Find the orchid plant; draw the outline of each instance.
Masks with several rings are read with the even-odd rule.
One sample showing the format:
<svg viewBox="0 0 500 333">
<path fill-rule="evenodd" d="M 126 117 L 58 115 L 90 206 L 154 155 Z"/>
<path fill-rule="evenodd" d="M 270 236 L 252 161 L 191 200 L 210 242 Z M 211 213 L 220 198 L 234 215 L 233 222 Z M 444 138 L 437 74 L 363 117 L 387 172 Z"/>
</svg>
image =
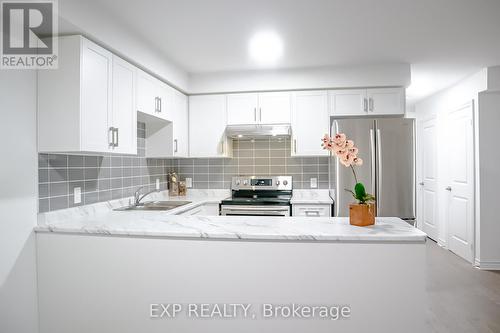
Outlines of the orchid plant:
<svg viewBox="0 0 500 333">
<path fill-rule="evenodd" d="M 355 181 L 354 191 L 348 189 L 344 189 L 351 193 L 358 202 L 360 204 L 366 204 L 375 201 L 375 197 L 371 194 L 367 193 L 364 185 L 360 182 L 358 180 L 355 169 L 355 166 L 360 166 L 363 164 L 363 160 L 357 156 L 359 151 L 359 150 L 355 145 L 354 141 L 348 139 L 344 133 L 338 133 L 331 137 L 326 133 L 322 140 L 323 149 L 330 151 L 337 157 L 342 165 L 351 168 Z"/>
</svg>

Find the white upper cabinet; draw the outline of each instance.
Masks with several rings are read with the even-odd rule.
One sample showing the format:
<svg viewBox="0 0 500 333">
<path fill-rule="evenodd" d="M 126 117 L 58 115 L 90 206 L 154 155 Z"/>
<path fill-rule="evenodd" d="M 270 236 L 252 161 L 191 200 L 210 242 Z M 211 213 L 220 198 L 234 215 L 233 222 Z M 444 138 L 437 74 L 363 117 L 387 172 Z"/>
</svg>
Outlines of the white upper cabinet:
<svg viewBox="0 0 500 333">
<path fill-rule="evenodd" d="M 189 134 L 188 125 L 188 100 L 187 96 L 179 92 L 174 90 L 172 94 L 172 99 L 173 103 L 172 114 L 173 134 L 172 139 L 173 149 L 173 156 L 178 157 L 188 157 L 189 155 L 188 132 Z"/>
<path fill-rule="evenodd" d="M 331 115 L 336 116 L 344 116 L 363 115 L 367 115 L 368 106 L 366 98 L 366 89 L 347 89 L 345 90 L 335 90 L 329 91 L 330 104 L 331 108 Z"/>
<path fill-rule="evenodd" d="M 288 92 L 271 92 L 267 93 L 254 93 L 232 94 L 227 94 L 227 109 L 228 125 L 268 124 L 285 124 L 290 123 L 291 115 L 291 94 Z"/>
<path fill-rule="evenodd" d="M 259 93 L 259 122 L 262 124 L 283 124 L 290 123 L 291 117 L 291 93 L 287 92 L 271 92 L 267 93 Z"/>
<path fill-rule="evenodd" d="M 378 115 L 400 115 L 404 114 L 405 110 L 405 96 L 404 89 L 398 88 L 382 88 L 378 89 L 367 89 L 368 109 L 368 113 Z"/>
<path fill-rule="evenodd" d="M 38 72 L 38 139 L 40 152 L 69 152 L 122 153 L 137 154 L 136 146 L 137 133 L 134 129 L 136 124 L 135 90 L 135 77 L 131 67 L 122 60 L 114 57 L 110 52 L 80 36 L 68 36 L 59 38 L 60 57 L 58 70 L 42 70 Z"/>
<path fill-rule="evenodd" d="M 328 95 L 326 91 L 303 91 L 293 93 L 292 135 L 292 156 L 327 156 L 330 154 L 321 147 L 321 139 L 324 135 L 329 133 Z"/>
<path fill-rule="evenodd" d="M 232 154 L 232 141 L 228 139 L 225 134 L 226 120 L 226 95 L 202 95 L 198 96 L 189 96 L 189 147 L 190 157 L 230 157 Z"/>
<path fill-rule="evenodd" d="M 258 93 L 247 93 L 243 94 L 227 94 L 227 124 L 230 125 L 255 124 L 258 122 L 258 116 L 257 112 L 258 104 Z"/>
<path fill-rule="evenodd" d="M 330 116 L 353 116 L 376 115 L 404 115 L 405 111 L 405 97 L 403 88 L 370 88 L 368 89 L 347 89 L 333 90 L 329 91 L 330 107 Z"/>
<path fill-rule="evenodd" d="M 136 68 L 130 64 L 116 56 L 113 56 L 113 73 L 112 86 L 113 96 L 111 121 L 115 131 L 115 144 L 114 151 L 118 153 L 133 154 L 137 154 L 137 137 L 136 139 L 137 127 L 136 96 Z"/>
<path fill-rule="evenodd" d="M 141 70 L 137 69 L 137 110 L 146 114 L 168 120 L 167 107 L 169 96 L 169 87 L 165 84 L 152 76 Z"/>
</svg>

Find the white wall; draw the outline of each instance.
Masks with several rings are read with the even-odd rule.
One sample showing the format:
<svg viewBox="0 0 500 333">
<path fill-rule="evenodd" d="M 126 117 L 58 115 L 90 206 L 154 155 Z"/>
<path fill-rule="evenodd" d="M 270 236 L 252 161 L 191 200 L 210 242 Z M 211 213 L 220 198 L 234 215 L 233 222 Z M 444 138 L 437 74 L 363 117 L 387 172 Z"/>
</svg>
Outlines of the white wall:
<svg viewBox="0 0 500 333">
<path fill-rule="evenodd" d="M 446 133 L 446 121 L 445 116 L 446 112 L 473 100 L 474 104 L 475 119 L 477 120 L 479 92 L 487 90 L 487 69 L 484 69 L 464 79 L 453 86 L 435 94 L 415 104 L 415 110 L 417 117 L 419 123 L 434 116 L 437 117 L 438 136 L 436 145 L 443 141 L 443 138 Z M 447 232 L 445 223 L 446 217 L 444 207 L 442 203 L 445 202 L 446 192 L 444 189 L 446 186 L 445 179 L 447 167 L 446 160 L 446 150 L 442 149 L 439 154 L 438 167 L 438 179 L 437 186 L 439 195 L 438 200 L 441 204 L 437 206 L 438 211 L 439 233 L 439 238 L 438 242 L 443 246 L 447 247 Z M 476 220 L 480 222 L 479 197 L 479 176 L 476 175 Z M 422 178 L 421 169 L 421 155 L 417 154 L 417 182 L 420 182 Z M 475 121 L 476 143 L 475 141 L 476 159 L 477 164 L 478 152 L 477 140 L 478 126 L 477 121 Z M 479 223 L 477 221 L 476 225 L 476 236 L 475 243 L 479 245 Z M 476 259 L 478 259 L 480 254 L 480 248 L 476 246 Z M 417 133 L 417 140 L 422 137 Z"/>
<path fill-rule="evenodd" d="M 498 147 L 498 136 L 500 121 L 500 92 L 485 92 L 480 94 L 479 103 L 479 162 L 480 184 L 480 195 L 481 199 L 480 206 L 481 217 L 480 224 L 480 249 L 479 266 L 484 269 L 495 269 L 500 270 L 500 223 L 498 205 L 500 182 L 499 166 L 500 164 L 500 150 Z"/>
<path fill-rule="evenodd" d="M 60 31 L 64 34 L 82 34 L 86 36 L 129 61 L 135 64 L 182 91 L 186 91 L 188 83 L 188 77 L 186 72 L 175 64 L 168 60 L 168 56 L 155 49 L 142 38 L 128 28 L 126 22 L 122 22 L 112 13 L 107 12 L 102 8 L 96 9 L 95 4 L 91 2 L 76 0 L 59 1 L 59 14 L 62 18 L 59 23 Z"/>
<path fill-rule="evenodd" d="M 402 86 L 406 87 L 411 83 L 410 64 L 393 64 L 391 65 L 365 66 L 333 67 L 304 69 L 252 71 L 209 73 L 191 74 L 189 78 L 189 93 L 197 94 L 206 93 L 275 90 L 289 90 L 360 87 L 369 86 Z"/>
<path fill-rule="evenodd" d="M 0 154 L 1 158 L 0 169 L 0 333 L 29 333 L 38 332 L 36 280 L 36 257 L 35 238 L 32 230 L 36 223 L 37 205 L 37 164 L 36 137 L 36 89 L 35 72 L 24 70 L 0 70 L 0 143 Z"/>
</svg>

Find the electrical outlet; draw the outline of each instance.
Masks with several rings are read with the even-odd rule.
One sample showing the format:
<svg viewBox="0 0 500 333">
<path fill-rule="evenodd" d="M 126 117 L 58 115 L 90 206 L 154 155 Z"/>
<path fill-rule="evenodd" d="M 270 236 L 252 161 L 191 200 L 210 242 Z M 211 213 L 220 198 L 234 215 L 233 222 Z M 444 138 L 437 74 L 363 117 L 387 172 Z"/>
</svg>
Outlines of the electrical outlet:
<svg viewBox="0 0 500 333">
<path fill-rule="evenodd" d="M 160 190 L 160 179 L 158 178 L 156 178 L 156 190 Z"/>
<path fill-rule="evenodd" d="M 75 187 L 74 190 L 74 204 L 78 204 L 81 203 L 81 187 Z"/>
<path fill-rule="evenodd" d="M 186 178 L 185 180 L 186 184 L 186 188 L 192 188 L 192 178 Z"/>
<path fill-rule="evenodd" d="M 317 188 L 318 184 L 317 183 L 317 178 L 310 178 L 310 188 Z"/>
</svg>

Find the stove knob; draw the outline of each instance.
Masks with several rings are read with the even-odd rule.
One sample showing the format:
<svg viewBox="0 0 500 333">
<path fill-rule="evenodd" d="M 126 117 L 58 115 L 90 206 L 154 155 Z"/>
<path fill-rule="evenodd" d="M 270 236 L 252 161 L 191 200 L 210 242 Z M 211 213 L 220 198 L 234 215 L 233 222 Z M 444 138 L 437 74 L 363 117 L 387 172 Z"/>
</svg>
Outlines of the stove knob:
<svg viewBox="0 0 500 333">
<path fill-rule="evenodd" d="M 246 180 L 244 180 L 243 183 L 243 185 L 246 185 L 244 186 L 248 185 L 248 181 Z"/>
<path fill-rule="evenodd" d="M 276 181 L 276 185 L 280 186 L 278 185 L 280 185 L 280 181 L 278 180 Z"/>
<path fill-rule="evenodd" d="M 283 185 L 286 185 L 284 186 L 288 185 L 288 181 L 286 180 L 284 180 L 283 183 Z"/>
</svg>

